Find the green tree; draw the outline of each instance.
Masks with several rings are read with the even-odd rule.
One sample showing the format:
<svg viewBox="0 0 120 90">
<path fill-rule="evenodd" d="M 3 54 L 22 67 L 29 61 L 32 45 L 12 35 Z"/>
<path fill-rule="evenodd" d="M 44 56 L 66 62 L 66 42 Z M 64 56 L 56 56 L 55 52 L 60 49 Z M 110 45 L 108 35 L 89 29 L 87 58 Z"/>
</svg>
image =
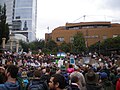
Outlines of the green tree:
<svg viewBox="0 0 120 90">
<path fill-rule="evenodd" d="M 101 42 L 99 41 L 94 44 L 90 46 L 89 47 L 89 51 L 91 52 L 95 52 L 100 53 Z"/>
<path fill-rule="evenodd" d="M 105 51 L 106 54 L 110 54 L 112 50 L 113 51 L 118 51 L 116 52 L 120 51 L 120 35 L 119 37 L 111 38 L 109 38 L 105 40 L 101 43 L 100 48 L 102 52 L 100 53 L 104 53 Z"/>
<path fill-rule="evenodd" d="M 39 39 L 41 40 L 38 40 L 34 41 L 34 42 L 36 49 L 36 50 L 41 49 L 42 50 L 45 46 L 45 40 Z"/>
<path fill-rule="evenodd" d="M 90 46 L 89 49 L 91 52 L 95 52 L 93 51 L 100 53 L 104 55 L 110 55 L 111 53 L 111 51 L 115 51 L 119 52 L 120 50 L 120 35 L 119 37 L 111 38 L 109 38 L 101 42 L 98 42 Z"/>
<path fill-rule="evenodd" d="M 24 41 L 20 40 L 19 44 L 20 44 L 23 50 L 23 52 L 28 52 L 29 47 L 30 49 L 29 43 L 28 43 Z"/>
<path fill-rule="evenodd" d="M 50 39 L 50 40 L 47 41 L 45 47 L 46 48 L 47 48 L 49 52 L 50 49 L 51 53 L 56 53 L 57 51 L 57 43 L 54 41 Z"/>
<path fill-rule="evenodd" d="M 28 52 L 29 47 L 31 49 L 29 50 L 35 51 L 33 52 L 38 53 L 39 49 L 43 50 L 45 47 L 45 41 L 43 40 L 36 40 L 34 41 L 29 43 L 22 41 L 20 41 L 20 44 L 25 52 Z"/>
<path fill-rule="evenodd" d="M 34 41 L 29 43 L 29 47 L 32 48 L 30 49 L 36 53 L 38 53 L 39 49 L 43 50 L 45 46 L 45 41 L 43 40 L 36 40 Z"/>
<path fill-rule="evenodd" d="M 65 53 L 70 52 L 71 48 L 71 45 L 66 43 L 67 42 L 63 42 L 59 47 L 59 49 L 65 52 Z"/>
<path fill-rule="evenodd" d="M 85 40 L 82 33 L 80 32 L 79 32 L 72 38 L 74 38 L 73 43 L 74 54 L 75 53 L 80 53 L 86 51 L 86 47 Z"/>
<path fill-rule="evenodd" d="M 6 43 L 9 39 L 9 27 L 7 22 L 6 24 L 6 5 L 4 4 L 3 8 L 0 4 L 0 44 L 2 44 L 2 38 L 6 38 Z"/>
</svg>

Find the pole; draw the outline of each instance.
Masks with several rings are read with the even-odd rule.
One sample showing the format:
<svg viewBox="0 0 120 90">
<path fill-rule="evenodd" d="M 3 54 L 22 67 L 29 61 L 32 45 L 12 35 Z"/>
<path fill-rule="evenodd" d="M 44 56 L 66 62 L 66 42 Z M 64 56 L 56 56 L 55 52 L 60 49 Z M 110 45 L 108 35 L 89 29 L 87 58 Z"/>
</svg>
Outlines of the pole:
<svg viewBox="0 0 120 90">
<path fill-rule="evenodd" d="M 5 48 L 5 44 L 6 38 L 2 38 L 2 48 Z"/>
</svg>

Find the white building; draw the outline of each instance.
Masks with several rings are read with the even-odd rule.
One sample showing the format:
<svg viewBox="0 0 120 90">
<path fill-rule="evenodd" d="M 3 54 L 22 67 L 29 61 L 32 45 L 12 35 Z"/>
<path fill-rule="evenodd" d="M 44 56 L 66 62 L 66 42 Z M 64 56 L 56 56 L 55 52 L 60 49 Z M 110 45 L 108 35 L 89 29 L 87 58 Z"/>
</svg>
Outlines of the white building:
<svg viewBox="0 0 120 90">
<path fill-rule="evenodd" d="M 11 33 L 17 34 L 21 34 L 27 37 L 27 40 L 30 42 L 36 40 L 36 26 L 37 10 L 37 0 L 3 0 L 6 1 L 6 12 L 7 18 L 6 20 L 9 25 L 9 27 L 11 31 Z"/>
</svg>

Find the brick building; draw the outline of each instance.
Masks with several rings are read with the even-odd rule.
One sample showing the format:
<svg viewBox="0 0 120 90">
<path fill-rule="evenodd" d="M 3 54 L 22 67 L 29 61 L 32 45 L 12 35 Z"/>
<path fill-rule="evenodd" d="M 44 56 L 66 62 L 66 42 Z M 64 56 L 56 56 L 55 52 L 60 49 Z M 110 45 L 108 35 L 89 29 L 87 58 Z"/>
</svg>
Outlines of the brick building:
<svg viewBox="0 0 120 90">
<path fill-rule="evenodd" d="M 46 41 L 51 38 L 53 40 L 59 45 L 64 41 L 67 43 L 72 43 L 73 39 L 74 40 L 73 36 L 78 32 L 82 32 L 86 41 L 86 45 L 89 46 L 99 41 L 103 41 L 104 39 L 111 38 L 115 37 L 120 36 L 120 24 L 116 23 L 106 22 L 82 22 L 78 23 L 66 23 L 66 25 L 64 26 L 58 27 L 53 30 L 52 33 L 48 33 L 50 34 L 46 33 L 45 35 L 45 39 Z"/>
</svg>

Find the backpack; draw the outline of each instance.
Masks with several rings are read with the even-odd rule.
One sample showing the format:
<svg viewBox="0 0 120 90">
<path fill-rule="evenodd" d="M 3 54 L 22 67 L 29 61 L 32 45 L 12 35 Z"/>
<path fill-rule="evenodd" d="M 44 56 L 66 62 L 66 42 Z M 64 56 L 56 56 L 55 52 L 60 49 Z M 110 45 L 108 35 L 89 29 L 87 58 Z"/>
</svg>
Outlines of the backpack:
<svg viewBox="0 0 120 90">
<path fill-rule="evenodd" d="M 61 74 L 65 77 L 66 83 L 66 85 L 69 85 L 69 74 L 66 72 L 62 72 Z"/>
<path fill-rule="evenodd" d="M 102 90 L 102 86 L 99 84 L 86 84 L 86 86 L 87 90 Z"/>
<path fill-rule="evenodd" d="M 102 85 L 104 89 L 105 90 L 114 90 L 114 88 L 112 82 L 108 80 L 107 80 L 105 81 L 104 81 Z"/>
<path fill-rule="evenodd" d="M 71 86 L 69 85 L 68 84 L 65 88 L 65 90 L 72 90 Z"/>
<path fill-rule="evenodd" d="M 48 90 L 47 82 L 46 81 L 42 81 L 38 80 L 40 81 L 31 81 L 28 87 L 28 90 Z"/>
<path fill-rule="evenodd" d="M 19 77 L 17 77 L 17 80 L 20 86 L 20 90 L 26 90 L 26 87 L 25 87 L 23 79 Z"/>
</svg>

